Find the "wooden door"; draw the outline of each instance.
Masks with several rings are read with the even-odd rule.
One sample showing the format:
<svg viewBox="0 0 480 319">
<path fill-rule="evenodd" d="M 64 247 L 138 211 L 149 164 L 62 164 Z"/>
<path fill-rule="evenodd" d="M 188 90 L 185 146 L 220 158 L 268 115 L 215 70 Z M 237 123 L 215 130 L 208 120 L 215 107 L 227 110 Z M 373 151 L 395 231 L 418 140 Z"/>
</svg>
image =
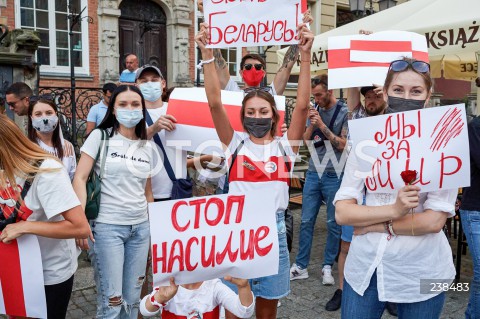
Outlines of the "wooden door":
<svg viewBox="0 0 480 319">
<path fill-rule="evenodd" d="M 119 19 L 119 35 L 120 57 L 120 70 L 125 69 L 125 57 L 132 53 L 139 57 L 140 66 L 148 64 L 157 66 L 162 72 L 165 79 L 167 78 L 167 56 L 166 25 L 166 16 L 162 8 L 156 4 L 150 1 L 123 0 L 120 5 L 121 15 Z"/>
</svg>

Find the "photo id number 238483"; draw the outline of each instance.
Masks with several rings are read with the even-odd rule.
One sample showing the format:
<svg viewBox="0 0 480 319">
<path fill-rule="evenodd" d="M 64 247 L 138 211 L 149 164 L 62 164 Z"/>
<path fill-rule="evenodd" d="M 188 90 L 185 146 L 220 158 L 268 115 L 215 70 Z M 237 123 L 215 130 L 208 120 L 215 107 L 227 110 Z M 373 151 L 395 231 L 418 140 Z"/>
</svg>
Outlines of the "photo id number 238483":
<svg viewBox="0 0 480 319">
<path fill-rule="evenodd" d="M 421 280 L 420 290 L 422 294 L 437 294 L 443 292 L 447 292 L 451 291 L 458 292 L 468 292 L 470 287 L 469 288 L 469 283 L 465 283 L 459 282 L 460 283 L 451 282 L 451 280 Z"/>
<path fill-rule="evenodd" d="M 456 291 L 460 292 L 465 291 L 469 291 L 469 283 L 456 283 L 454 282 L 450 284 L 446 283 L 440 283 L 430 283 L 430 287 L 431 287 L 430 291 L 433 292 L 439 292 L 446 291 L 444 292 L 451 291 Z"/>
</svg>

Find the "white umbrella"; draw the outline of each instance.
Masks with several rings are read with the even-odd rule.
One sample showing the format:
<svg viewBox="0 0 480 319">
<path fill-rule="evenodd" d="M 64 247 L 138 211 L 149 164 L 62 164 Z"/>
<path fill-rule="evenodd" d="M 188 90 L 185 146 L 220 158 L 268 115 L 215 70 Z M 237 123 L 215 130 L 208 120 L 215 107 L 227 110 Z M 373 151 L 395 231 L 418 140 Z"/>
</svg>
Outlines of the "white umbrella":
<svg viewBox="0 0 480 319">
<path fill-rule="evenodd" d="M 444 77 L 468 80 L 476 77 L 477 59 L 475 52 L 480 51 L 480 0 L 458 0 L 454 3 L 450 0 L 412 0 L 400 5 L 350 23 L 343 26 L 315 36 L 312 52 L 311 67 L 312 73 L 327 69 L 327 41 L 329 36 L 336 36 L 357 34 L 362 29 L 375 32 L 390 30 L 410 31 L 426 35 L 429 49 L 429 55 L 432 62 L 432 72 L 434 77 L 441 77 L 440 69 L 444 71 Z M 282 62 L 287 49 L 277 50 L 278 62 Z M 300 66 L 296 65 L 293 70 L 292 74 L 298 74 Z M 472 65 L 462 66 L 463 62 Z"/>
</svg>

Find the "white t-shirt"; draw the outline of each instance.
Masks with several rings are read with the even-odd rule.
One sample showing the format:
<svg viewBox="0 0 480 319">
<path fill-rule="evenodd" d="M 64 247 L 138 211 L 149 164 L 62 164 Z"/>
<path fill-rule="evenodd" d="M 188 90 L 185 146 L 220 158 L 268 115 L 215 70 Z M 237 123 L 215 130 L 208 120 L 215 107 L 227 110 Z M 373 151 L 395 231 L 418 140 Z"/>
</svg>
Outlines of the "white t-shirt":
<svg viewBox="0 0 480 319">
<path fill-rule="evenodd" d="M 379 300 L 400 303 L 407 303 L 423 301 L 432 298 L 435 294 L 421 294 L 420 289 L 420 279 L 425 279 L 434 283 L 440 280 L 453 280 L 456 272 L 453 263 L 451 249 L 444 232 L 440 232 L 417 236 L 394 236 L 388 241 L 388 234 L 384 233 L 371 232 L 364 235 L 353 237 L 346 261 L 344 274 L 345 279 L 357 294 L 363 295 L 370 282 L 371 276 L 377 270 L 377 286 Z M 338 200 L 355 199 L 358 204 L 362 205 L 365 184 L 363 179 L 357 176 L 356 172 L 360 171 L 356 154 L 351 152 L 348 158 L 342 183 L 334 199 L 334 205 Z M 421 213 L 427 209 L 446 213 L 448 218 L 454 216 L 454 206 L 457 194 L 457 189 L 420 193 L 419 205 L 414 212 Z M 366 206 L 380 206 L 394 204 L 397 194 L 377 193 L 366 192 Z"/>
<path fill-rule="evenodd" d="M 72 181 L 77 167 L 76 158 L 73 146 L 70 142 L 65 140 L 62 138 L 63 151 L 64 151 L 62 162 L 69 176 L 71 181 Z M 53 147 L 49 146 L 39 139 L 37 139 L 37 143 L 42 149 L 51 154 L 58 157 L 58 155 Z"/>
<path fill-rule="evenodd" d="M 151 141 L 156 147 L 156 152 L 153 153 L 153 159 L 154 175 L 152 175 L 152 189 L 154 198 L 159 199 L 170 198 L 173 184 L 168 175 L 166 170 L 163 166 L 163 153 L 160 147 L 155 143 L 153 137 Z M 169 143 L 165 138 L 165 130 L 161 130 L 158 134 L 166 152 L 171 166 L 177 179 L 186 178 L 187 174 L 187 151 L 180 149 L 182 148 L 168 147 Z M 147 109 L 153 122 L 156 122 L 161 116 L 166 114 L 168 106 L 165 102 L 162 107 L 154 109 Z"/>
<path fill-rule="evenodd" d="M 283 211 L 288 207 L 289 197 L 288 193 L 291 173 L 293 169 L 296 155 L 293 151 L 290 145 L 286 133 L 281 137 L 276 137 L 271 143 L 264 145 L 255 144 L 248 137 L 246 138 L 244 134 L 235 132 L 231 141 L 228 147 L 230 155 L 228 163 L 229 167 L 231 166 L 231 158 L 241 141 L 245 140 L 243 147 L 240 149 L 230 171 L 229 184 L 229 194 L 244 194 L 247 192 L 268 188 L 275 196 L 275 201 L 277 208 L 277 212 Z M 289 160 L 290 170 L 288 173 L 285 163 L 285 157 L 279 146 L 280 142 Z"/>
<path fill-rule="evenodd" d="M 62 164 L 56 160 L 46 159 L 40 167 L 45 169 L 50 168 L 58 169 L 51 172 L 42 172 L 37 174 L 28 192 L 21 210 L 28 216 L 25 220 L 32 221 L 41 221 L 56 222 L 64 220 L 62 213 L 70 209 L 80 205 L 80 203 L 73 189 L 69 178 Z M 44 281 L 45 285 L 52 285 L 61 283 L 69 279 L 75 272 L 77 268 L 77 253 L 74 239 L 56 239 L 39 236 L 37 235 L 41 253 L 43 267 Z M 17 178 L 16 183 L 23 188 L 25 180 Z M 13 194 L 11 190 L 7 193 Z M 4 206 L 2 209 L 8 208 Z"/>
<path fill-rule="evenodd" d="M 227 83 L 224 90 L 229 91 L 234 91 L 236 92 L 243 91 L 238 85 L 236 81 L 235 81 L 230 77 L 229 81 Z M 276 88 L 275 90 L 274 82 L 270 83 L 271 91 L 270 93 L 273 95 L 277 95 Z"/>
<path fill-rule="evenodd" d="M 198 289 L 192 290 L 179 286 L 176 294 L 166 305 L 162 312 L 162 317 L 175 318 L 215 318 L 214 314 L 219 313 L 219 306 L 223 306 L 239 318 L 250 318 L 253 314 L 255 307 L 254 300 L 251 305 L 247 307 L 242 305 L 238 295 L 229 288 L 218 279 L 212 280 L 204 281 Z M 150 312 L 146 309 L 145 304 L 149 295 L 145 295 L 141 301 L 140 308 L 142 315 L 147 316 L 153 316 L 159 313 L 161 309 L 155 312 Z M 159 289 L 156 286 L 154 290 Z M 201 316 L 193 316 L 196 314 Z"/>
<path fill-rule="evenodd" d="M 108 152 L 105 164 L 105 169 L 101 185 L 101 191 L 100 210 L 96 222 L 118 225 L 133 225 L 141 223 L 148 219 L 147 210 L 147 203 L 145 193 L 145 188 L 147 179 L 150 175 L 151 170 L 152 146 L 148 141 L 143 143 L 139 140 L 131 140 L 123 136 L 119 133 L 115 133 L 109 140 Z M 100 130 L 94 130 L 85 142 L 81 149 L 82 152 L 95 159 L 101 143 L 101 139 L 102 135 Z M 100 166 L 104 153 L 103 149 L 101 155 L 95 166 L 95 172 L 100 175 Z"/>
</svg>

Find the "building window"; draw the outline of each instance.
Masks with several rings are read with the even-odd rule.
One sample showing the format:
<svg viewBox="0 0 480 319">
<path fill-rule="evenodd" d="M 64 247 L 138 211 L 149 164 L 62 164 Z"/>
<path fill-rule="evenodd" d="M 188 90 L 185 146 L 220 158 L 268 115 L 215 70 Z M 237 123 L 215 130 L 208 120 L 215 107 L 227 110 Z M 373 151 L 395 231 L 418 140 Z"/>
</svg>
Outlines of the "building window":
<svg viewBox="0 0 480 319">
<path fill-rule="evenodd" d="M 70 73 L 70 62 L 69 44 L 70 46 L 68 11 L 68 5 L 71 4 L 77 13 L 87 6 L 87 0 L 16 0 L 16 28 L 34 30 L 38 31 L 41 41 L 37 53 L 37 62 L 41 65 L 40 72 Z M 73 63 L 75 67 L 75 71 L 82 74 L 88 74 L 88 23 L 81 21 L 73 29 Z M 86 8 L 84 14 L 88 12 Z"/>
<path fill-rule="evenodd" d="M 222 55 L 226 62 L 229 70 L 230 76 L 236 81 L 241 81 L 241 77 L 239 73 L 240 68 L 240 64 L 242 57 L 242 47 L 235 47 L 233 48 L 226 48 L 221 50 Z M 201 24 L 204 20 L 203 14 L 197 10 L 195 10 L 196 25 L 195 29 L 195 33 L 197 33 L 200 27 L 200 22 Z M 198 61 L 198 50 L 195 50 L 196 57 L 196 61 Z M 197 8 L 197 0 L 194 0 L 195 4 L 195 8 Z M 203 72 L 200 77 L 203 79 Z"/>
</svg>

